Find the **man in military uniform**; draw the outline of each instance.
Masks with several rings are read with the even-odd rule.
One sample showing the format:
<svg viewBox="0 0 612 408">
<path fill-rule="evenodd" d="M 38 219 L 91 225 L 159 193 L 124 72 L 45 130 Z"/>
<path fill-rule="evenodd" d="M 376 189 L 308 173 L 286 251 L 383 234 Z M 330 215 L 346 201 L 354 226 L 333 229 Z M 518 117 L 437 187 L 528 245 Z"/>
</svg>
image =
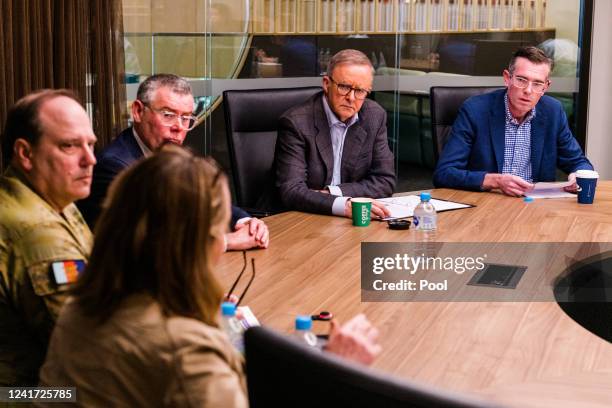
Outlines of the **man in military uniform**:
<svg viewBox="0 0 612 408">
<path fill-rule="evenodd" d="M 9 112 L 2 140 L 2 156 L 5 169 L 0 181 L 0 386 L 24 386 L 38 384 L 38 371 L 45 357 L 48 340 L 68 289 L 83 269 L 92 245 L 92 234 L 73 202 L 89 195 L 95 157 L 92 149 L 96 139 L 87 114 L 73 94 L 65 90 L 43 90 L 20 99 Z"/>
</svg>

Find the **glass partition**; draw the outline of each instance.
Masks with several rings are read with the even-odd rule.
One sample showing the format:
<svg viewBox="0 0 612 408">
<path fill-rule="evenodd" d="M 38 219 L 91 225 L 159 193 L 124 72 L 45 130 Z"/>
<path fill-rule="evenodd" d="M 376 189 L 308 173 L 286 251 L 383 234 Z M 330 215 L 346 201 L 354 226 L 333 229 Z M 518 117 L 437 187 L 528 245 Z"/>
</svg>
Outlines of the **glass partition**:
<svg viewBox="0 0 612 408">
<path fill-rule="evenodd" d="M 579 104 L 586 103 L 578 86 L 578 75 L 582 42 L 581 27 L 584 0 L 233 0 L 227 1 L 163 0 L 124 0 L 125 53 L 129 100 L 134 98 L 138 82 L 153 73 L 170 72 L 186 77 L 191 81 L 196 96 L 200 125 L 189 134 L 187 142 L 202 153 L 213 155 L 229 170 L 221 97 L 222 90 L 319 85 L 330 56 L 344 48 L 359 49 L 369 56 L 376 68 L 373 97 L 387 111 L 389 144 L 395 156 L 399 192 L 430 187 L 434 163 L 429 114 L 429 88 L 437 85 L 462 86 L 504 86 L 501 75 L 515 49 L 522 45 L 537 45 L 546 51 L 555 61 L 550 94 L 562 102 L 573 130 L 577 130 Z M 584 134 L 577 134 L 578 140 L 584 145 Z"/>
</svg>

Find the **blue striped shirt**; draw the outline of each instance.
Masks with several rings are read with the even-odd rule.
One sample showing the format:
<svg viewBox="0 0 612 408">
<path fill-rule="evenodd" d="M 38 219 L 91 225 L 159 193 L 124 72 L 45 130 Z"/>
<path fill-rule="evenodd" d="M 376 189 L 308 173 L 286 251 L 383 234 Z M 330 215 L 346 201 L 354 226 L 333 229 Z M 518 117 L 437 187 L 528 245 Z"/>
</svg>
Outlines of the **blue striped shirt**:
<svg viewBox="0 0 612 408">
<path fill-rule="evenodd" d="M 537 115 L 535 106 L 527 115 L 524 121 L 520 123 L 510 114 L 507 92 L 504 97 L 505 107 L 505 138 L 504 157 L 502 173 L 518 176 L 529 182 L 533 182 L 531 158 L 531 125 L 532 119 Z"/>
</svg>

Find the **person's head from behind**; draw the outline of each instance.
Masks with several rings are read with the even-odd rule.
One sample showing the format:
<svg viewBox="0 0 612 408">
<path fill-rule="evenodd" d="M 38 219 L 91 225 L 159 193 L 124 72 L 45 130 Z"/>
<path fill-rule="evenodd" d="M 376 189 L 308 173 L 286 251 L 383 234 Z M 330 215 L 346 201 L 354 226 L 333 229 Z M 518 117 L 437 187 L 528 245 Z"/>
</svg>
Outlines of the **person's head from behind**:
<svg viewBox="0 0 612 408">
<path fill-rule="evenodd" d="M 514 117 L 521 118 L 529 112 L 538 102 L 550 85 L 549 75 L 552 69 L 553 61 L 539 48 L 532 46 L 520 48 L 515 52 L 510 62 L 507 70 L 504 70 L 503 75 L 507 91 L 509 108 Z"/>
<path fill-rule="evenodd" d="M 3 167 L 10 165 L 24 176 L 35 191 L 56 210 L 61 212 L 66 206 L 89 195 L 92 177 L 93 167 L 96 162 L 93 149 L 96 141 L 88 114 L 71 91 L 62 89 L 58 90 L 45 89 L 28 95 L 18 100 L 8 113 L 2 140 Z"/>
<path fill-rule="evenodd" d="M 216 325 L 216 318 L 223 292 L 212 270 L 223 249 L 223 241 L 230 215 L 230 197 L 225 177 L 215 165 L 206 159 L 198 157 L 180 147 L 168 145 L 152 156 L 138 163 L 120 175 L 112 184 L 100 218 L 96 226 L 94 245 L 88 266 L 75 290 L 75 295 L 84 313 L 102 321 L 111 315 L 123 299 L 135 293 L 151 294 L 166 314 L 195 318 L 211 325 Z"/>
<path fill-rule="evenodd" d="M 370 61 L 365 54 L 360 51 L 352 49 L 345 49 L 335 54 L 330 60 L 327 71 L 327 75 L 323 77 L 323 88 L 330 107 L 340 121 L 346 122 L 360 110 L 363 104 L 365 99 L 372 88 L 374 69 Z"/>
<path fill-rule="evenodd" d="M 188 82 L 184 79 L 172 74 L 158 74 L 150 77 L 140 84 L 136 99 L 132 105 L 132 115 L 136 132 L 149 149 L 154 150 L 160 148 L 163 143 L 170 142 L 180 145 L 184 142 L 187 132 L 192 129 L 195 124 L 195 120 L 193 116 L 194 102 L 192 91 Z"/>
</svg>

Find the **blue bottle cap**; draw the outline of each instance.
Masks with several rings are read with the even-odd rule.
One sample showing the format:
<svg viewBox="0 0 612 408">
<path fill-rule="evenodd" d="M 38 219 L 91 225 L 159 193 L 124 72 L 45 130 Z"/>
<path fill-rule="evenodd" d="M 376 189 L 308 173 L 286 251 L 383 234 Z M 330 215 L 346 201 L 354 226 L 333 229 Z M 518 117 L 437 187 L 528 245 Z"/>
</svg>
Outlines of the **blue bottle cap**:
<svg viewBox="0 0 612 408">
<path fill-rule="evenodd" d="M 312 320 L 311 316 L 307 315 L 299 315 L 296 317 L 295 324 L 295 329 L 298 330 L 311 330 L 312 326 Z"/>
<path fill-rule="evenodd" d="M 533 202 L 534 200 L 534 198 L 529 196 L 525 196 L 523 201 L 527 203 Z"/>
<path fill-rule="evenodd" d="M 236 306 L 234 303 L 230 302 L 223 302 L 221 306 L 222 314 L 224 316 L 235 316 L 236 312 Z"/>
<path fill-rule="evenodd" d="M 420 195 L 421 201 L 429 201 L 431 198 L 431 194 L 428 192 L 422 192 Z"/>
</svg>

